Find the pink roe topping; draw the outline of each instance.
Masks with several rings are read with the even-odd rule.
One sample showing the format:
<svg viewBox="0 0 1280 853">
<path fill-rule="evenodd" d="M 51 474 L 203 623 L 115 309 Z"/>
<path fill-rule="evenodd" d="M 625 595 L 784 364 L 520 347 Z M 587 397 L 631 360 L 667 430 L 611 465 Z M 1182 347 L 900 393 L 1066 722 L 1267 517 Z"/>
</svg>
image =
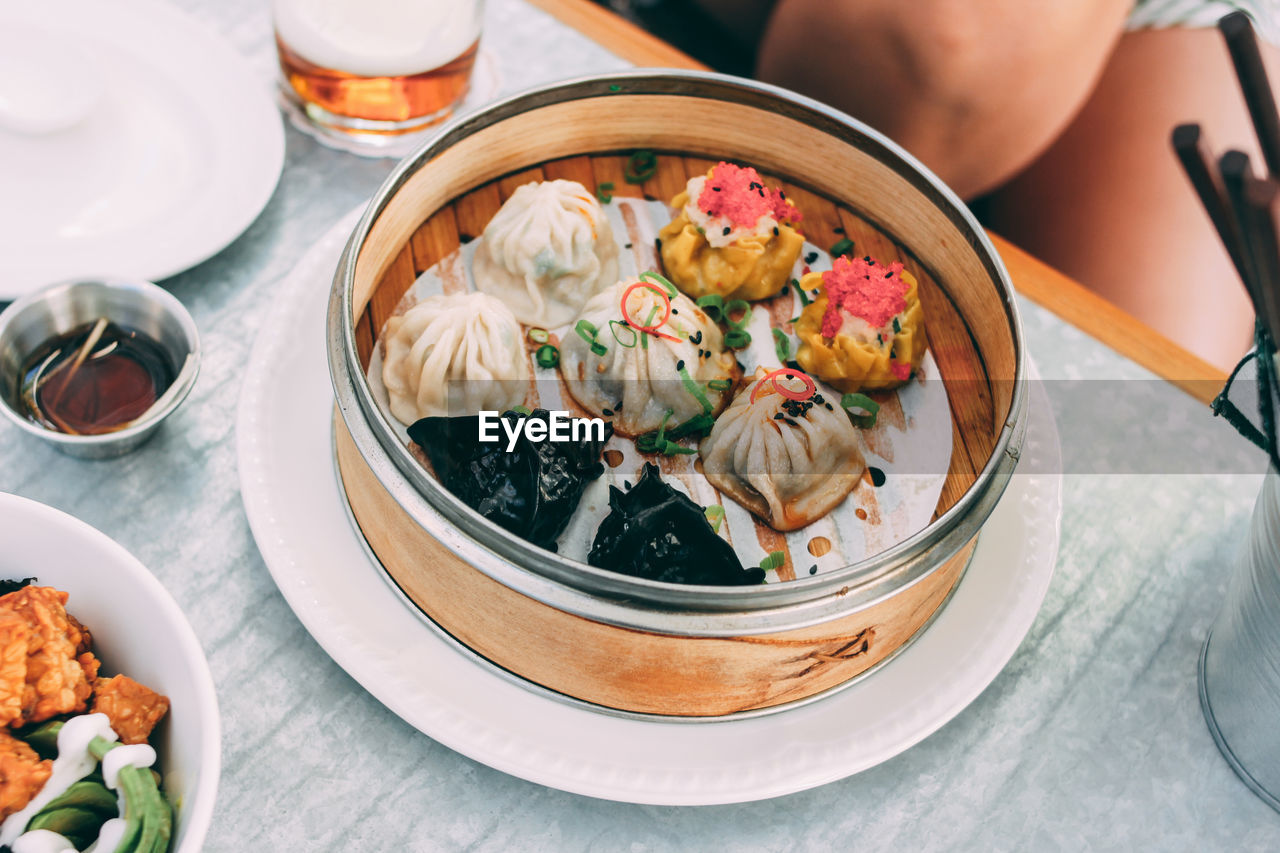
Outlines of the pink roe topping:
<svg viewBox="0 0 1280 853">
<path fill-rule="evenodd" d="M 890 361 L 890 369 L 894 376 L 901 381 L 905 381 L 910 377 L 912 369 L 910 363 L 897 360 Z"/>
<path fill-rule="evenodd" d="M 769 215 L 779 222 L 800 222 L 801 214 L 785 197 L 784 193 L 766 188 L 758 172 L 753 167 L 743 167 L 722 160 L 712 170 L 697 200 L 698 207 L 710 216 L 727 218 L 734 227 L 755 228 L 761 216 Z"/>
<path fill-rule="evenodd" d="M 844 323 L 841 311 L 863 319 L 874 329 L 882 328 L 895 316 L 906 309 L 906 294 L 910 288 L 901 276 L 903 264 L 895 262 L 885 267 L 869 257 L 851 260 L 843 256 L 836 258 L 833 270 L 822 273 L 822 280 L 829 300 L 822 321 L 822 335 L 827 338 L 834 338 Z"/>
</svg>

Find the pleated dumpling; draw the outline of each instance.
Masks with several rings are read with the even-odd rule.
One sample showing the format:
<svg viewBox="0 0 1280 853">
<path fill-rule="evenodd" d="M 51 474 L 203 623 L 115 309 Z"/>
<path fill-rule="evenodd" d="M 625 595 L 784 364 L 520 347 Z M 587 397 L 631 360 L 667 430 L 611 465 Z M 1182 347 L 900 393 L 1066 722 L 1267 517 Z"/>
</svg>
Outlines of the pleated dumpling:
<svg viewBox="0 0 1280 853">
<path fill-rule="evenodd" d="M 760 367 L 750 384 L 742 389 L 699 446 L 704 474 L 713 486 L 781 532 L 801 528 L 826 515 L 843 501 L 855 487 L 865 468 L 862 439 L 837 397 L 822 392 L 818 385 L 797 371 L 767 371 Z"/>
<path fill-rule="evenodd" d="M 802 368 L 841 390 L 850 393 L 865 389 L 892 389 L 905 383 L 920 365 L 927 347 L 924 319 L 915 278 L 898 263 L 883 265 L 868 257 L 852 260 L 842 257 L 836 259 L 832 271 L 808 273 L 801 281 L 800 288 L 810 290 L 820 288 L 820 296 L 804 308 L 795 328 L 800 341 L 796 358 Z"/>
<path fill-rule="evenodd" d="M 661 257 L 666 274 L 683 292 L 695 298 L 717 293 L 727 299 L 759 300 L 776 295 L 791 278 L 793 268 L 803 249 L 803 237 L 791 226 L 802 217 L 781 191 L 769 189 L 755 169 L 721 161 L 706 174 L 689 179 L 686 189 L 670 201 L 677 214 L 659 233 Z"/>
<path fill-rule="evenodd" d="M 477 289 L 503 300 L 520 323 L 554 329 L 572 320 L 589 298 L 618 279 L 618 247 L 609 221 L 596 197 L 578 182 L 563 180 L 528 183 L 518 188 L 487 225 L 476 252 L 473 269 Z"/>
<path fill-rule="evenodd" d="M 564 336 L 561 346 L 561 369 L 567 389 L 585 410 L 611 419 L 616 434 L 635 437 L 663 426 L 674 427 L 700 415 L 713 416 L 724 408 L 740 371 L 733 352 L 726 349 L 719 326 L 700 308 L 661 279 L 621 281 L 589 300 L 574 328 Z"/>
<path fill-rule="evenodd" d="M 487 294 L 471 293 L 431 295 L 400 316 L 388 319 L 383 337 L 386 345 L 382 373 L 393 415 L 407 426 L 424 417 L 476 415 L 480 410 L 503 411 L 523 403 L 528 392 L 532 372 L 519 323 L 503 302 Z"/>
</svg>

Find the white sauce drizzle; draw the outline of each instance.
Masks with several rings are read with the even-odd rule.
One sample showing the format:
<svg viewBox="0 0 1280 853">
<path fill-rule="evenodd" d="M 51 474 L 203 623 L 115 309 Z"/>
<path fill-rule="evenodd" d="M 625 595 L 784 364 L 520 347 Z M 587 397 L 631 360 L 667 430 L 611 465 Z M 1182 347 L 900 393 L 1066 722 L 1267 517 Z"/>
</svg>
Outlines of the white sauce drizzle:
<svg viewBox="0 0 1280 853">
<path fill-rule="evenodd" d="M 96 840 L 82 853 L 114 853 L 124 836 L 128 823 L 122 818 L 114 818 L 105 822 L 100 829 Z"/>
<path fill-rule="evenodd" d="M 11 845 L 12 853 L 76 853 L 76 847 L 65 837 L 55 832 L 48 830 L 33 830 L 18 837 Z"/>
<path fill-rule="evenodd" d="M 117 790 L 118 775 L 121 768 L 128 766 L 139 768 L 149 768 L 155 763 L 157 755 L 154 749 L 146 743 L 140 744 L 119 746 L 107 753 L 102 762 L 102 772 L 105 785 L 112 790 Z"/>
<path fill-rule="evenodd" d="M 97 760 L 88 750 L 90 742 L 96 735 L 114 743 L 119 738 L 110 727 L 106 714 L 96 713 L 73 717 L 64 724 L 57 737 L 58 756 L 53 761 L 51 776 L 35 797 L 21 810 L 9 816 L 0 826 L 0 844 L 12 845 L 32 818 L 51 801 L 65 792 L 70 785 L 90 774 L 98 764 Z"/>
<path fill-rule="evenodd" d="M 775 218 L 767 214 L 761 214 L 754 227 L 737 226 L 726 216 L 712 217 L 697 205 L 708 178 L 704 175 L 691 178 L 688 182 L 686 188 L 689 198 L 683 209 L 690 222 L 703 229 L 703 235 L 712 247 L 723 248 L 749 236 L 761 236 L 772 235 L 773 229 L 779 224 Z M 729 228 L 729 234 L 724 233 L 724 228 Z"/>
</svg>

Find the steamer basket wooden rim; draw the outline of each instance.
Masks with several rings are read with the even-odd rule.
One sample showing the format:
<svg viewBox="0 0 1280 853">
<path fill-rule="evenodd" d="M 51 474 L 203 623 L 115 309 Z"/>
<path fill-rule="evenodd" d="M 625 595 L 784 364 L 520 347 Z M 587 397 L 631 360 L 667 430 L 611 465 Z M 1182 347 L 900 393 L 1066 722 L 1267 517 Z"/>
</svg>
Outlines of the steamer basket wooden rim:
<svg viewBox="0 0 1280 853">
<path fill-rule="evenodd" d="M 640 70 L 571 80 L 518 94 L 450 123 L 393 171 L 374 197 L 349 240 L 335 275 L 328 312 L 329 365 L 343 427 L 374 477 L 413 521 L 459 558 L 502 585 L 566 613 L 625 628 L 693 637 L 720 637 L 798 629 L 873 606 L 919 582 L 973 540 L 1003 492 L 1017 463 L 1026 427 L 1026 397 L 1021 323 L 1007 271 L 979 224 L 960 200 L 921 164 L 887 138 L 847 115 L 779 88 L 724 75 L 674 70 Z M 570 560 L 521 540 L 479 516 L 438 483 L 404 447 L 370 393 L 357 348 L 356 324 L 384 273 L 421 222 L 456 197 L 497 177 L 558 157 L 639 148 L 674 151 L 743 161 L 790 176 L 851 204 L 890 235 L 905 242 L 942 283 L 967 282 L 964 292 L 948 286 L 985 365 L 1007 365 L 991 389 L 996 416 L 994 449 L 967 491 L 927 527 L 887 550 L 841 569 L 781 583 L 747 587 L 678 585 L 625 576 Z M 726 141 L 723 127 L 710 127 L 699 108 L 714 105 L 751 118 L 751 132 Z M 671 119 L 653 122 L 655 111 Z"/>
</svg>

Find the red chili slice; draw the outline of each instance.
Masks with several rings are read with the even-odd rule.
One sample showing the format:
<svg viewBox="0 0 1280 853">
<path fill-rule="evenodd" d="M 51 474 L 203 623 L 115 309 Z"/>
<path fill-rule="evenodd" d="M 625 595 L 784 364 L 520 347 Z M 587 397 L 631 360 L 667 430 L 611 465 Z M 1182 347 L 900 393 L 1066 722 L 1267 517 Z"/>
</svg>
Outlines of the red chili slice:
<svg viewBox="0 0 1280 853">
<path fill-rule="evenodd" d="M 766 382 L 770 383 L 776 392 L 789 399 L 797 401 L 808 400 L 816 391 L 816 384 L 806 373 L 790 368 L 781 368 L 769 372 L 756 383 L 750 398 L 751 403 L 755 403 L 759 392 Z M 799 378 L 805 385 L 807 390 L 800 392 L 793 391 L 780 384 L 778 380 L 785 377 Z"/>
<path fill-rule="evenodd" d="M 621 317 L 627 324 L 636 330 L 669 340 L 679 342 L 681 339 L 659 331 L 671 316 L 672 307 L 667 293 L 660 287 L 649 282 L 642 281 L 631 285 L 623 293 L 620 304 Z M 639 288 L 649 289 L 657 293 L 666 311 L 661 320 L 652 326 L 643 325 L 629 316 L 626 304 L 629 294 Z"/>
</svg>

